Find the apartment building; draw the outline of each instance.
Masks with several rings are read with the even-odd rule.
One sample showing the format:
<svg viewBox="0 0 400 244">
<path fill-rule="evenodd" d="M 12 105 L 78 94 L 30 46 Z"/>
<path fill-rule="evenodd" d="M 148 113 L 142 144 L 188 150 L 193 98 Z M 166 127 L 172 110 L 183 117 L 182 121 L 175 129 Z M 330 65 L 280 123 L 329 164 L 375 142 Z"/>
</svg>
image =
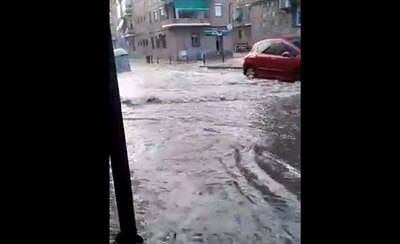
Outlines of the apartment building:
<svg viewBox="0 0 400 244">
<path fill-rule="evenodd" d="M 229 0 L 135 0 L 133 3 L 133 18 L 135 46 L 132 50 L 135 57 L 144 57 L 148 55 L 152 55 L 161 59 L 187 59 L 192 60 L 201 59 L 203 52 L 209 57 L 215 57 L 221 54 L 221 50 L 223 45 L 225 56 L 232 55 L 233 45 L 231 33 L 224 36 L 223 40 L 214 36 L 209 36 L 205 34 L 206 30 L 220 31 L 225 30 L 232 19 L 230 15 L 231 11 L 231 5 Z"/>
<path fill-rule="evenodd" d="M 110 26 L 113 40 L 114 48 L 123 48 L 127 50 L 131 53 L 134 46 L 134 28 L 132 20 L 133 11 L 132 4 L 132 0 L 110 0 Z"/>
<path fill-rule="evenodd" d="M 126 48 L 133 57 L 143 57 L 150 55 L 164 59 L 183 59 L 187 56 L 191 60 L 201 58 L 202 53 L 206 53 L 210 57 L 215 57 L 221 54 L 221 47 L 224 47 L 225 56 L 229 56 L 239 46 L 245 44 L 249 46 L 260 40 L 285 34 L 300 33 L 301 17 L 300 0 L 112 0 L 112 7 L 113 23 L 117 28 L 115 44 L 119 47 Z M 220 31 L 229 29 L 229 33 L 223 39 L 223 46 L 220 39 L 215 36 L 209 36 L 204 32 L 208 30 Z"/>
<path fill-rule="evenodd" d="M 256 42 L 263 39 L 287 34 L 300 33 L 301 17 L 300 0 L 233 0 L 232 10 L 233 24 L 233 35 L 234 48 L 246 44 L 250 46 Z"/>
</svg>

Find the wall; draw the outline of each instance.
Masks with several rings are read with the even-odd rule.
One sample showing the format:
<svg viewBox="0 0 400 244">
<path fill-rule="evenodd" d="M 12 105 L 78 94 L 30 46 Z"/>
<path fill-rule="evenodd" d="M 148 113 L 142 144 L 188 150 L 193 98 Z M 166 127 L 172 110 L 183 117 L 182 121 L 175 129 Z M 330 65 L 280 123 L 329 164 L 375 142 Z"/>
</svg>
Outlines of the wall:
<svg viewBox="0 0 400 244">
<path fill-rule="evenodd" d="M 163 59 L 169 59 L 170 56 L 177 57 L 179 50 L 188 50 L 190 59 L 196 59 L 198 58 L 202 48 L 207 49 L 210 57 L 216 56 L 216 41 L 215 37 L 208 37 L 204 36 L 203 31 L 212 27 L 176 27 L 165 29 L 160 28 L 164 22 L 160 21 L 149 23 L 149 12 L 162 6 L 162 2 L 159 0 L 137 0 L 133 2 L 134 13 L 133 17 L 135 32 L 136 50 L 134 53 L 134 57 L 143 57 L 147 55 L 153 55 L 155 59 L 158 56 Z M 218 29 L 226 26 L 229 22 L 229 0 L 209 0 L 209 19 L 212 26 Z M 152 49 L 151 44 L 151 36 L 158 35 L 161 34 L 166 34 L 167 48 Z M 233 34 L 230 34 L 224 38 L 224 48 L 226 51 L 226 56 L 232 55 L 233 42 L 232 39 Z M 200 48 L 192 47 L 191 38 L 191 33 L 200 33 Z M 214 7 L 215 3 L 223 3 L 222 17 L 215 17 L 215 11 Z M 143 39 L 147 39 L 149 44 L 147 47 L 139 46 L 138 42 Z M 173 10 L 169 8 L 169 19 L 173 19 Z M 145 16 L 146 20 L 138 22 L 136 18 Z"/>
<path fill-rule="evenodd" d="M 114 46 L 114 48 L 122 48 L 126 49 L 127 48 L 127 44 L 125 40 L 120 34 L 117 30 L 117 26 L 118 26 L 120 20 L 119 19 L 121 12 L 121 6 L 117 0 L 111 0 L 110 3 L 110 19 L 112 23 L 110 24 L 110 28 L 112 36 L 115 38 L 113 42 Z"/>
<path fill-rule="evenodd" d="M 234 43 L 252 43 L 251 32 L 251 26 L 242 26 L 240 27 L 235 27 L 232 34 L 232 37 L 234 41 Z M 239 38 L 239 31 L 240 29 L 242 33 L 241 38 Z"/>
<path fill-rule="evenodd" d="M 174 28 L 169 32 L 173 32 L 172 38 L 174 43 L 173 50 L 170 50 L 175 53 L 175 57 L 178 54 L 179 50 L 188 50 L 189 59 L 193 60 L 196 59 L 200 59 L 201 57 L 200 55 L 203 50 L 207 53 L 207 57 L 212 58 L 217 57 L 216 46 L 216 36 L 205 36 L 203 31 L 210 27 L 180 27 L 178 28 Z M 227 57 L 232 56 L 232 39 L 230 35 L 224 37 L 224 42 L 225 56 Z M 200 33 L 200 47 L 192 47 L 192 43 L 191 36 L 192 33 Z"/>
<path fill-rule="evenodd" d="M 250 17 L 252 25 L 252 30 L 251 34 L 252 38 L 252 44 L 260 40 L 271 37 L 292 33 L 296 30 L 292 28 L 291 14 L 279 9 L 279 0 L 270 0 L 268 1 L 264 1 L 252 6 L 252 9 Z"/>
<path fill-rule="evenodd" d="M 231 1 L 229 0 L 209 0 L 209 19 L 213 26 L 225 26 L 229 24 L 230 23 L 229 18 L 230 14 L 229 13 L 229 5 Z M 215 4 L 217 3 L 221 3 L 223 8 L 222 11 L 222 17 L 216 17 L 215 14 Z"/>
<path fill-rule="evenodd" d="M 243 7 L 246 3 L 250 5 L 250 16 L 249 20 L 244 21 L 240 24 L 235 22 L 233 39 L 235 44 L 247 42 L 251 45 L 260 40 L 281 35 L 300 32 L 300 28 L 294 28 L 292 25 L 292 20 L 291 13 L 283 10 L 279 9 L 279 1 L 277 0 L 253 1 L 237 0 L 233 2 L 234 6 L 232 7 L 233 12 L 236 7 Z M 242 29 L 242 40 L 239 40 L 238 35 L 238 29 Z M 252 24 L 248 28 L 243 26 L 247 23 Z"/>
</svg>

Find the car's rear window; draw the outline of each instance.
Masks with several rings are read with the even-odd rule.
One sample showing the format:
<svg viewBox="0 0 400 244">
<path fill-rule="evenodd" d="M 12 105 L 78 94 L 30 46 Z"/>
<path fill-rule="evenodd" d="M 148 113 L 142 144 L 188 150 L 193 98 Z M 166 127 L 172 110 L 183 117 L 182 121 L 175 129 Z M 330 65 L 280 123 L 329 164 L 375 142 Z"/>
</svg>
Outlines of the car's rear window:
<svg viewBox="0 0 400 244">
<path fill-rule="evenodd" d="M 299 48 L 301 48 L 301 39 L 299 38 L 291 38 L 293 39 L 289 40 L 292 44 Z"/>
<path fill-rule="evenodd" d="M 269 40 L 265 40 L 263 41 L 262 41 L 256 44 L 255 49 L 257 53 L 261 53 L 269 47 L 271 43 Z"/>
</svg>

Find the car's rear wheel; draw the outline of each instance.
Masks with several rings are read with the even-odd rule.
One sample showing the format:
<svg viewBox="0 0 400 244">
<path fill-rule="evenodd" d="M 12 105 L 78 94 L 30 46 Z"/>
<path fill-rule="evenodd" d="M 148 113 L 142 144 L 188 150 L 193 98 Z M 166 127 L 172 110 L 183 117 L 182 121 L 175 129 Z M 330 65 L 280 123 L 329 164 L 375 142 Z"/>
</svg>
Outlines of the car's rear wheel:
<svg viewBox="0 0 400 244">
<path fill-rule="evenodd" d="M 249 80 L 250 79 L 254 79 L 255 77 L 255 70 L 252 68 L 247 68 L 245 73 Z"/>
</svg>

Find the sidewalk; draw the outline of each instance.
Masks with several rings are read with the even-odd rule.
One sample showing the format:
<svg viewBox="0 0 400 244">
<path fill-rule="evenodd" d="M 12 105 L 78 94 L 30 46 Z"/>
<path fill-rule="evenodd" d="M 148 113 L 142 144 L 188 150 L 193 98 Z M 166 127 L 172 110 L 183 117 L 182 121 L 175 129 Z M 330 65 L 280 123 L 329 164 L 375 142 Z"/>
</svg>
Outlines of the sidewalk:
<svg viewBox="0 0 400 244">
<path fill-rule="evenodd" d="M 230 59 L 226 59 L 225 62 L 222 62 L 222 60 L 207 60 L 205 65 L 204 66 L 202 62 L 200 64 L 200 67 L 205 67 L 211 69 L 242 69 L 243 59 L 244 58 L 228 58 Z"/>
<path fill-rule="evenodd" d="M 215 59 L 207 59 L 205 65 L 204 65 L 202 61 L 196 60 L 191 60 L 187 62 L 183 61 L 176 62 L 174 59 L 170 64 L 169 60 L 161 59 L 160 58 L 158 63 L 156 59 L 154 59 L 152 64 L 147 64 L 145 59 L 141 58 L 131 58 L 130 61 L 132 67 L 133 67 L 138 64 L 157 65 L 182 65 L 195 66 L 204 68 L 205 67 L 211 69 L 242 69 L 243 60 L 244 56 L 248 53 L 234 53 L 233 57 L 227 58 L 226 58 L 223 63 L 221 58 Z"/>
<path fill-rule="evenodd" d="M 206 64 L 204 66 L 202 62 L 201 61 L 200 67 L 205 67 L 211 69 L 242 69 L 243 67 L 243 60 L 244 56 L 248 53 L 234 53 L 233 57 L 231 58 L 225 59 L 225 62 L 221 62 L 223 61 L 220 59 L 206 60 Z"/>
</svg>

